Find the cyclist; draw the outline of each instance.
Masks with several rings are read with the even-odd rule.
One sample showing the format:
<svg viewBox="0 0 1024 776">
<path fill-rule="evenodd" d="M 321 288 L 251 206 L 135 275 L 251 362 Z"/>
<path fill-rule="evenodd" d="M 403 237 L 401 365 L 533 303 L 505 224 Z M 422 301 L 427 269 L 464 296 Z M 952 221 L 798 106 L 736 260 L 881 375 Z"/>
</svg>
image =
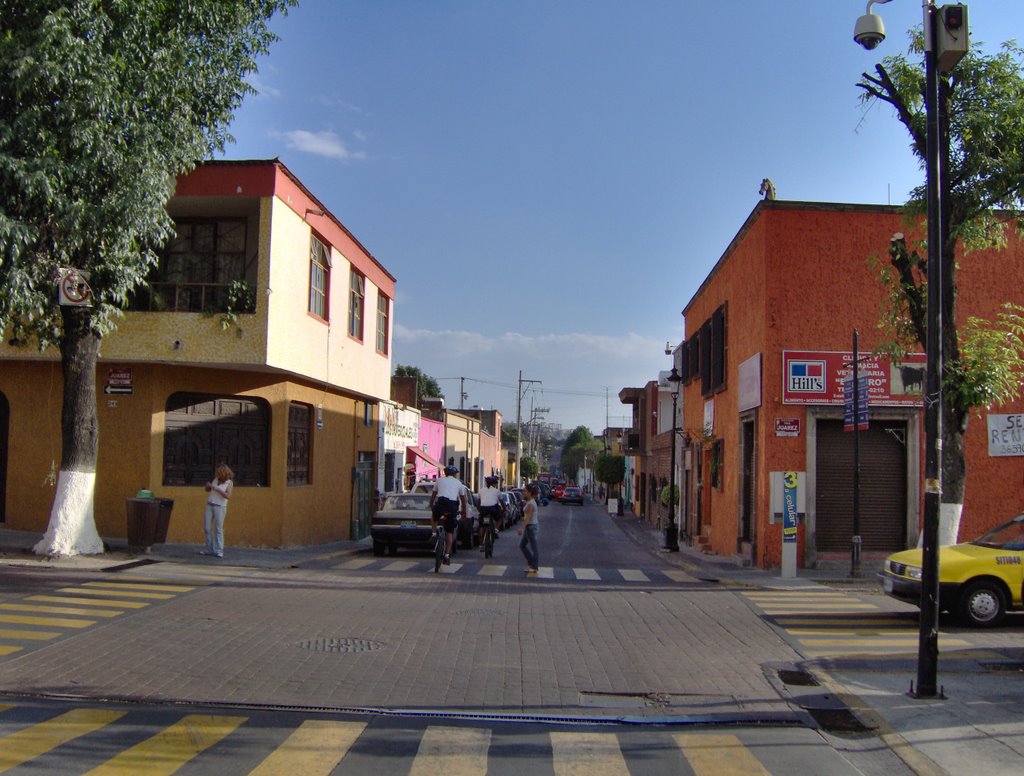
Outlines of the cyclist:
<svg viewBox="0 0 1024 776">
<path fill-rule="evenodd" d="M 498 480 L 497 476 L 486 476 L 485 481 L 485 487 L 480 490 L 479 495 L 480 526 L 479 530 L 480 550 L 484 551 L 484 520 L 489 514 L 494 528 L 493 534 L 496 538 L 500 526 L 502 514 L 499 502 L 499 491 L 497 487 Z"/>
<path fill-rule="evenodd" d="M 445 476 L 437 480 L 430 497 L 431 519 L 432 532 L 437 533 L 437 521 L 442 521 L 446 529 L 445 546 L 443 561 L 444 565 L 450 565 L 450 558 L 453 542 L 458 526 L 458 520 L 460 512 L 463 518 L 467 517 L 468 509 L 464 484 L 454 476 L 459 473 L 459 469 L 450 463 L 444 470 Z"/>
</svg>

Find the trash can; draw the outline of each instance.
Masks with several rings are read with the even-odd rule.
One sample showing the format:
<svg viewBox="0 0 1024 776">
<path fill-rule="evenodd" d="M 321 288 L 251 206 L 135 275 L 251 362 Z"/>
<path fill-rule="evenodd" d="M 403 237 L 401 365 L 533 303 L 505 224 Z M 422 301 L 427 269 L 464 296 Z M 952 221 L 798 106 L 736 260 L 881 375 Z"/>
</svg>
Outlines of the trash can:
<svg viewBox="0 0 1024 776">
<path fill-rule="evenodd" d="M 154 498 L 126 498 L 127 528 L 127 542 L 129 547 L 149 549 L 154 542 L 160 515 L 161 502 Z"/>
<path fill-rule="evenodd" d="M 157 523 L 154 538 L 154 543 L 165 543 L 167 539 L 169 524 L 175 500 L 163 498 L 164 499 L 157 499 L 160 505 Z"/>
</svg>

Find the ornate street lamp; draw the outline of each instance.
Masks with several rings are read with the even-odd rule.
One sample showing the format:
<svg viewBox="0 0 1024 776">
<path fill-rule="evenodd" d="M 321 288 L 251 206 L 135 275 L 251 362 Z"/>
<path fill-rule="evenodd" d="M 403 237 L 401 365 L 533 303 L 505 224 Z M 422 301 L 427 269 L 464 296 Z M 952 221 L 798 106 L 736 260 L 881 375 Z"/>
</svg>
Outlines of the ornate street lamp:
<svg viewBox="0 0 1024 776">
<path fill-rule="evenodd" d="M 672 420 L 670 466 L 669 505 L 669 521 L 666 529 L 664 550 L 675 552 L 679 551 L 678 532 L 678 525 L 675 518 L 676 490 L 676 455 L 677 433 L 677 404 L 680 388 L 681 378 L 674 364 L 666 379 L 669 383 L 672 399 Z"/>
<path fill-rule="evenodd" d="M 911 694 L 919 698 L 943 697 L 937 686 L 939 592 L 938 569 L 938 534 L 941 490 L 940 467 L 942 430 L 941 410 L 943 402 L 941 381 L 943 367 L 941 310 L 944 268 L 942 258 L 945 229 L 943 224 L 946 162 L 942 149 L 940 132 L 945 118 L 940 92 L 939 72 L 949 72 L 966 53 L 968 46 L 967 7 L 959 4 L 937 8 L 933 0 L 923 0 L 925 47 L 924 57 L 925 73 L 927 232 L 927 306 L 925 416 L 925 487 L 923 532 L 922 587 L 920 606 L 917 688 Z M 868 0 L 866 14 L 858 18 L 853 39 L 866 50 L 872 50 L 885 39 L 885 31 L 881 18 L 871 12 L 871 5 L 891 0 Z"/>
</svg>

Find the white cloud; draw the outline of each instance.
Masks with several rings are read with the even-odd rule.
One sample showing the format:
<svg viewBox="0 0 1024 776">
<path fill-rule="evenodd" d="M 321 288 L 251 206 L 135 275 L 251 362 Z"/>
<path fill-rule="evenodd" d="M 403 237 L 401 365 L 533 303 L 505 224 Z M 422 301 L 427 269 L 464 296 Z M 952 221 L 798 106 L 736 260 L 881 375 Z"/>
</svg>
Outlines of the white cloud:
<svg viewBox="0 0 1024 776">
<path fill-rule="evenodd" d="M 256 92 L 255 96 L 265 98 L 277 98 L 281 96 L 281 91 L 266 82 L 256 73 L 250 73 L 246 80 L 249 84 Z"/>
<path fill-rule="evenodd" d="M 664 354 L 664 342 L 632 333 L 613 336 L 581 332 L 536 335 L 508 332 L 495 336 L 464 330 L 435 330 L 405 327 L 395 323 L 393 363 L 416 366 L 441 381 L 442 388 L 453 401 L 458 395 L 460 383 L 448 381 L 464 377 L 469 406 L 497 407 L 508 418 L 515 418 L 516 388 L 520 370 L 524 379 L 539 382 L 528 384 L 537 405 L 551 408 L 547 419 L 570 428 L 583 423 L 598 432 L 610 419 L 612 425 L 619 425 L 630 410 L 619 403 L 618 392 L 625 387 L 643 386 L 671 364 Z"/>
<path fill-rule="evenodd" d="M 305 130 L 292 130 L 283 133 L 289 147 L 304 152 L 340 160 L 365 159 L 365 153 L 351 151 L 337 133 L 327 131 L 321 132 L 312 132 Z"/>
</svg>

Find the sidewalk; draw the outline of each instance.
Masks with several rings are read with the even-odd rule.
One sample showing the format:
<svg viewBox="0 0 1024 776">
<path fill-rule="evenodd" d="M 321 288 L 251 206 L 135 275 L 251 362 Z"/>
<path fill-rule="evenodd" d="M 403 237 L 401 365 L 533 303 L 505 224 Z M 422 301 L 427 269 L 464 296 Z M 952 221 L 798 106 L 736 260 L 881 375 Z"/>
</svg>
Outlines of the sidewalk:
<svg viewBox="0 0 1024 776">
<path fill-rule="evenodd" d="M 1020 771 L 1024 762 L 1024 642 L 1015 638 L 1021 633 L 1020 626 L 1012 624 L 997 632 L 975 632 L 1002 646 L 951 650 L 940 657 L 938 680 L 947 700 L 917 700 L 907 694 L 912 682 L 916 680 L 916 655 L 876 658 L 859 657 L 806 660 L 798 666 L 817 677 L 824 686 L 812 688 L 820 696 L 842 701 L 918 774 L 1000 774 Z M 29 553 L 39 534 L 0 529 L 0 553 L 9 552 L 8 563 L 50 563 L 61 570 L 98 568 L 147 559 L 206 567 L 216 566 L 285 569 L 324 559 L 369 551 L 369 542 L 344 542 L 290 549 L 229 547 L 224 560 L 198 555 L 200 545 L 178 544 L 155 545 L 149 554 L 130 553 L 122 540 L 108 541 L 111 551 L 101 558 L 43 560 Z M 724 559 L 702 554 L 686 546 L 673 553 L 663 551 L 663 534 L 632 515 L 609 517 L 634 541 L 653 555 L 704 581 L 781 590 L 812 589 L 825 583 L 844 588 L 850 577 L 842 571 L 800 570 L 796 579 L 782 579 L 777 572 L 739 567 Z M 861 590 L 867 590 L 874 576 L 865 571 L 865 579 L 856 581 Z M 792 695 L 791 702 L 799 706 L 799 696 Z"/>
<path fill-rule="evenodd" d="M 1021 646 L 952 650 L 939 656 L 938 681 L 943 699 L 915 699 L 908 694 L 912 683 L 916 683 L 917 655 L 895 659 L 848 658 L 804 661 L 803 667 L 815 675 L 886 742 L 916 773 L 928 776 L 943 774 L 1000 774 L 1024 771 L 1024 640 L 1010 639 Z M 799 569 L 796 579 L 782 579 L 776 570 L 747 569 L 683 546 L 678 553 L 664 551 L 664 535 L 631 514 L 611 517 L 634 541 L 701 579 L 773 589 L 812 588 L 824 583 L 843 588 L 849 583 L 861 588 L 873 581 L 874 573 L 865 571 L 863 580 L 850 580 L 848 572 Z"/>
</svg>

